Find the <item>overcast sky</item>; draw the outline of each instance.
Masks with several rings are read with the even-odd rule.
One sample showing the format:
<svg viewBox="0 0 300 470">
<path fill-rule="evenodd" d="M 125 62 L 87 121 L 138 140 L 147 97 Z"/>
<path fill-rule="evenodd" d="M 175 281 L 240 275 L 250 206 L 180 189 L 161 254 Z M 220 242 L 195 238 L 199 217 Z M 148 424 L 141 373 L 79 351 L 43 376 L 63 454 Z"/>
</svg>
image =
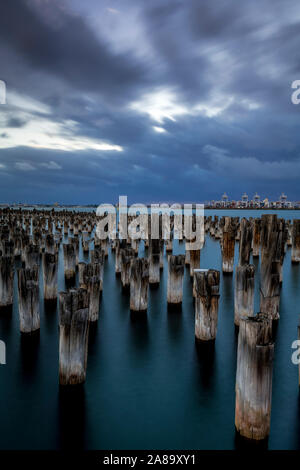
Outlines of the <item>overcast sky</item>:
<svg viewBox="0 0 300 470">
<path fill-rule="evenodd" d="M 292 82 L 300 78 L 300 5 L 298 0 L 58 0 L 16 0 L 2 2 L 0 16 L 0 79 L 5 81 L 7 90 L 6 104 L 0 105 L 0 202 L 38 202 L 87 203 L 116 202 L 120 194 L 128 195 L 129 203 L 166 201 L 181 202 L 200 202 L 219 198 L 225 190 L 231 198 L 240 199 L 242 191 L 276 199 L 283 190 L 291 200 L 300 200 L 300 105 L 296 106 L 291 103 Z"/>
</svg>

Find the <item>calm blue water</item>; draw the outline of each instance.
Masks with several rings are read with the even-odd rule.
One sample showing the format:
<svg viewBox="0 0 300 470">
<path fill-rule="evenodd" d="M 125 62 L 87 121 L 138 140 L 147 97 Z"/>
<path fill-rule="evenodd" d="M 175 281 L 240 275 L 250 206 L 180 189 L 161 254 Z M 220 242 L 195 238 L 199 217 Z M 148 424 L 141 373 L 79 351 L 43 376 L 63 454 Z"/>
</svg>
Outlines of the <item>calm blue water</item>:
<svg viewBox="0 0 300 470">
<path fill-rule="evenodd" d="M 233 277 L 221 275 L 219 321 L 217 338 L 214 349 L 208 351 L 197 348 L 194 339 L 194 314 L 191 282 L 187 270 L 184 279 L 184 301 L 181 313 L 168 313 L 166 302 L 167 277 L 166 258 L 159 289 L 150 291 L 148 316 L 134 317 L 129 312 L 129 298 L 122 293 L 120 280 L 114 276 L 114 254 L 109 253 L 104 274 L 104 288 L 98 324 L 90 333 L 87 380 L 84 386 L 72 390 L 60 389 L 58 383 L 58 315 L 56 310 L 45 311 L 41 294 L 41 330 L 38 338 L 22 338 L 19 332 L 18 309 L 16 300 L 12 316 L 0 316 L 0 339 L 5 341 L 7 348 L 7 365 L 0 367 L 0 449 L 56 449 L 61 448 L 110 449 L 232 449 L 236 447 L 234 421 L 236 356 L 237 338 L 234 326 L 233 298 Z M 297 337 L 300 296 L 300 266 L 291 265 L 289 249 L 284 260 L 284 277 L 280 307 L 281 317 L 277 331 L 273 380 L 273 400 L 269 449 L 300 449 L 300 417 L 298 371 L 291 361 L 291 344 Z M 221 269 L 220 245 L 208 237 L 201 254 L 201 267 Z M 262 211 L 216 211 L 217 216 L 227 215 L 259 217 Z M 300 216 L 299 211 L 280 211 L 278 216 L 292 219 Z M 64 290 L 62 249 L 60 255 L 59 289 Z M 174 253 L 183 253 L 184 244 L 175 244 Z M 258 310 L 258 283 L 256 289 L 256 309 Z M 258 282 L 259 266 L 256 261 Z M 207 216 L 214 211 L 205 211 Z"/>
</svg>

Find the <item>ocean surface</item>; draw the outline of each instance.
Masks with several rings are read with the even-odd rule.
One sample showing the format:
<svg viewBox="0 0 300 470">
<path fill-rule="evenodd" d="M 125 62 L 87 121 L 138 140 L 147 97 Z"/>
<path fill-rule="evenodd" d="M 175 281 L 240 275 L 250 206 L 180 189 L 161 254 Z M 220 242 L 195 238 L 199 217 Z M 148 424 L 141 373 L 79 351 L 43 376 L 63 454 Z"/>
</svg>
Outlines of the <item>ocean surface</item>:
<svg viewBox="0 0 300 470">
<path fill-rule="evenodd" d="M 0 339 L 6 343 L 7 364 L 0 367 L 0 449 L 233 449 L 242 446 L 236 437 L 234 423 L 237 334 L 234 325 L 234 276 L 221 276 L 219 318 L 217 339 L 213 348 L 200 348 L 194 342 L 194 312 L 191 281 L 186 268 L 184 280 L 184 298 L 181 312 L 167 312 L 167 261 L 166 256 L 159 289 L 149 291 L 149 306 L 147 315 L 132 316 L 129 309 L 129 296 L 122 293 L 120 279 L 114 275 L 114 254 L 110 252 L 104 271 L 104 283 L 98 324 L 90 330 L 87 380 L 83 386 L 72 388 L 60 388 L 58 382 L 58 311 L 54 308 L 45 310 L 42 296 L 43 288 L 41 271 L 40 288 L 40 303 L 41 325 L 40 334 L 30 338 L 22 337 L 19 328 L 16 275 L 15 280 L 15 300 L 12 315 L 0 315 Z M 300 266 L 291 264 L 291 250 L 288 249 L 284 260 L 279 322 L 276 334 L 273 385 L 271 428 L 268 449 L 300 449 L 300 413 L 298 369 L 291 361 L 292 342 L 297 339 L 297 328 L 300 311 Z M 206 235 L 206 243 L 201 253 L 201 268 L 221 269 L 221 254 L 219 242 Z M 257 217 L 264 213 L 276 213 L 276 211 L 220 211 L 206 210 L 205 215 Z M 59 290 L 65 290 L 62 246 L 60 247 Z M 300 211 L 278 211 L 279 217 L 291 219 L 300 217 Z M 256 267 L 256 288 L 255 309 L 259 309 L 258 295 L 259 261 L 253 260 Z M 184 245 L 174 241 L 174 254 L 184 253 Z M 81 261 L 89 261 L 81 252 Z M 236 262 L 238 253 L 238 244 L 236 244 Z M 139 254 L 143 257 L 143 245 Z"/>
</svg>

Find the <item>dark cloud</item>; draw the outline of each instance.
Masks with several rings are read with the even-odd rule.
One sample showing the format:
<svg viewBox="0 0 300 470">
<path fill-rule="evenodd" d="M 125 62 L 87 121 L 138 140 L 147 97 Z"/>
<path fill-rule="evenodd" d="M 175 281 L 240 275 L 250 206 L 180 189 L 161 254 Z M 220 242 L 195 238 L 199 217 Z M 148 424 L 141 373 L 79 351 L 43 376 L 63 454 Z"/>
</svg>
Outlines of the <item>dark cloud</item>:
<svg viewBox="0 0 300 470">
<path fill-rule="evenodd" d="M 252 192 L 259 191 L 262 196 L 275 197 L 283 190 L 293 199 L 299 199 L 298 178 L 300 170 L 299 107 L 291 105 L 291 82 L 300 78 L 299 41 L 300 6 L 296 0 L 254 0 L 250 2 L 195 0 L 187 2 L 176 0 L 154 0 L 150 2 L 115 0 L 113 7 L 120 13 L 114 15 L 108 11 L 109 2 L 54 1 L 49 2 L 17 0 L 3 4 L 0 19 L 0 40 L 1 78 L 7 82 L 8 98 L 11 92 L 25 98 L 33 98 L 46 107 L 48 111 L 23 109 L 16 104 L 0 107 L 0 123 L 4 123 L 1 142 L 15 135 L 15 145 L 0 149 L 0 199 L 94 203 L 116 200 L 119 194 L 127 194 L 133 201 L 148 202 L 156 200 L 183 201 L 215 199 L 225 190 L 237 199 L 242 191 Z M 51 122 L 63 129 L 58 137 L 64 139 L 68 126 L 76 128 L 76 135 L 89 139 L 97 139 L 123 147 L 123 152 L 85 150 L 70 152 L 26 147 L 17 133 L 27 130 L 24 124 L 43 125 L 48 137 L 53 135 Z M 155 104 L 164 107 L 163 92 L 173 93 L 174 103 L 182 111 L 173 115 L 168 102 L 161 122 L 155 121 L 148 108 Z M 151 98 L 158 90 L 162 91 L 161 103 L 152 103 Z M 152 126 L 162 127 L 166 132 L 157 134 Z M 38 136 L 32 135 L 32 142 L 38 143 Z M 105 25 L 112 14 L 110 29 Z M 133 107 L 132 102 L 139 102 L 139 107 Z M 151 97 L 145 103 L 144 95 Z"/>
<path fill-rule="evenodd" d="M 146 73 L 142 65 L 136 61 L 128 54 L 118 55 L 110 51 L 107 42 L 95 35 L 84 19 L 61 8 L 59 3 L 53 1 L 53 8 L 57 9 L 54 23 L 48 23 L 29 5 L 34 2 L 26 2 L 22 0 L 15 0 L 15 3 L 7 2 L 1 6 L 0 27 L 0 40 L 11 48 L 30 66 L 46 74 L 51 74 L 66 81 L 68 85 L 80 90 L 96 92 L 112 100 L 131 93 L 140 85 L 146 81 Z"/>
<path fill-rule="evenodd" d="M 13 117 L 7 121 L 6 126 L 9 128 L 18 128 L 23 127 L 26 123 L 26 121 L 19 118 Z"/>
</svg>

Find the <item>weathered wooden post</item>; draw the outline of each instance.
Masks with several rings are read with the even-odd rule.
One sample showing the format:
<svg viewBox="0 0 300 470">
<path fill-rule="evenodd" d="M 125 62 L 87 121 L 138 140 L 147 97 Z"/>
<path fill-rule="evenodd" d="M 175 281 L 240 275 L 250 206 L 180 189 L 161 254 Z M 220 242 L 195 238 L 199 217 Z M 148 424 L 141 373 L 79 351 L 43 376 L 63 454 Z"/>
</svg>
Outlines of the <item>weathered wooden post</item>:
<svg viewBox="0 0 300 470">
<path fill-rule="evenodd" d="M 284 259 L 286 251 L 286 245 L 288 234 L 288 232 L 286 224 L 284 219 L 283 218 L 278 220 L 278 229 L 279 233 L 278 240 L 278 253 L 277 257 L 279 261 L 279 267 L 280 285 L 282 284 L 283 280 L 283 267 Z"/>
<path fill-rule="evenodd" d="M 100 294 L 102 293 L 103 289 L 103 280 L 104 270 L 105 256 L 105 252 L 99 248 L 94 248 L 96 249 L 92 250 L 90 254 L 91 258 L 91 264 L 99 264 L 100 287 Z"/>
<path fill-rule="evenodd" d="M 3 309 L 10 309 L 13 304 L 13 291 L 14 269 L 14 260 L 13 256 L 4 256 L 0 255 L 0 311 Z"/>
<path fill-rule="evenodd" d="M 234 261 L 235 243 L 236 227 L 232 218 L 227 216 L 225 218 L 223 230 L 223 237 L 221 241 L 222 255 L 222 269 L 224 273 L 232 273 L 233 271 Z"/>
<path fill-rule="evenodd" d="M 206 341 L 214 340 L 216 338 L 218 317 L 220 272 L 216 270 L 197 270 L 194 274 L 195 305 L 195 335 L 197 340 Z"/>
<path fill-rule="evenodd" d="M 171 237 L 165 241 L 166 253 L 172 253 L 173 251 L 173 238 Z"/>
<path fill-rule="evenodd" d="M 185 265 L 188 266 L 190 265 L 190 251 L 191 250 L 187 249 L 187 242 L 185 242 Z"/>
<path fill-rule="evenodd" d="M 14 242 L 11 240 L 3 240 L 2 242 L 1 240 L 1 245 L 0 249 L 2 254 L 2 256 L 13 256 L 14 254 Z"/>
<path fill-rule="evenodd" d="M 280 267 L 281 239 L 278 227 L 277 215 L 262 215 L 261 247 L 260 292 L 260 311 L 269 315 L 274 320 L 280 319 L 279 318 L 280 286 Z"/>
<path fill-rule="evenodd" d="M 127 243 L 126 240 L 116 239 L 115 258 L 115 274 L 118 276 L 120 276 L 121 272 L 121 250 L 126 248 Z"/>
<path fill-rule="evenodd" d="M 261 286 L 260 295 L 260 308 L 261 312 L 268 314 L 274 320 L 279 320 L 280 289 L 280 272 L 279 270 L 280 266 L 278 262 L 273 262 L 271 265 L 271 269 L 268 273 L 268 278 L 263 282 L 264 288 Z M 262 275 L 261 277 L 261 285 L 262 283 Z"/>
<path fill-rule="evenodd" d="M 205 233 L 208 233 L 210 228 L 210 224 L 211 222 L 212 216 L 205 216 L 205 225 L 204 230 L 205 228 Z"/>
<path fill-rule="evenodd" d="M 30 239 L 28 235 L 27 234 L 23 234 L 21 238 L 21 259 L 24 264 L 25 262 L 25 255 L 28 244 L 29 246 L 30 240 Z"/>
<path fill-rule="evenodd" d="M 21 257 L 22 245 L 22 239 L 21 232 L 18 232 L 14 234 L 14 254 L 15 258 L 17 258 Z"/>
<path fill-rule="evenodd" d="M 72 233 L 70 234 L 74 234 L 74 221 L 73 217 L 70 221 L 69 226 L 69 231 Z"/>
<path fill-rule="evenodd" d="M 90 242 L 88 238 L 89 237 L 89 233 L 86 231 L 84 232 L 82 232 L 82 247 L 84 255 L 89 253 L 89 246 Z"/>
<path fill-rule="evenodd" d="M 149 283 L 154 287 L 159 285 L 160 279 L 160 240 L 158 239 L 150 239 L 149 244 Z"/>
<path fill-rule="evenodd" d="M 216 233 L 218 230 L 219 218 L 218 216 L 214 216 L 214 220 L 211 222 L 210 229 L 210 233 L 211 237 L 213 237 L 214 238 Z"/>
<path fill-rule="evenodd" d="M 253 253 L 253 257 L 259 257 L 261 240 L 261 219 L 257 218 L 256 218 L 252 220 L 253 234 L 252 245 Z"/>
<path fill-rule="evenodd" d="M 94 248 L 101 248 L 101 240 L 98 236 L 96 231 L 94 237 Z"/>
<path fill-rule="evenodd" d="M 190 264 L 189 262 L 190 268 L 190 276 L 193 277 L 195 268 L 196 269 L 199 269 L 200 267 L 200 248 L 198 249 L 192 249 L 187 251 L 190 251 Z"/>
<path fill-rule="evenodd" d="M 111 242 L 111 251 L 112 253 L 116 251 L 116 239 L 112 239 Z"/>
<path fill-rule="evenodd" d="M 42 235 L 40 230 L 39 229 L 35 229 L 33 232 L 33 244 L 38 247 L 39 251 L 40 250 L 42 239 Z"/>
<path fill-rule="evenodd" d="M 190 277 L 193 277 L 194 269 L 200 269 L 200 251 L 203 246 L 204 238 L 202 239 L 202 235 L 204 235 L 204 217 L 200 216 L 197 213 L 192 215 L 187 215 L 184 219 L 184 232 L 186 240 L 185 247 L 185 264 L 190 266 Z M 203 222 L 203 234 L 201 234 L 201 226 Z"/>
<path fill-rule="evenodd" d="M 51 217 L 49 217 L 48 220 L 48 225 L 47 223 L 48 231 L 51 235 L 53 232 L 53 222 Z"/>
<path fill-rule="evenodd" d="M 300 261 L 300 219 L 295 219 L 293 220 L 292 233 L 292 250 L 291 259 L 292 263 L 299 263 Z"/>
<path fill-rule="evenodd" d="M 288 247 L 292 247 L 292 230 L 291 221 L 289 220 L 287 221 L 286 222 L 287 238 L 286 242 Z"/>
<path fill-rule="evenodd" d="M 239 326 L 239 322 L 240 318 L 245 318 L 254 316 L 254 281 L 255 269 L 253 265 L 246 265 L 241 266 L 237 266 L 236 270 L 235 285 L 235 307 L 234 322 L 236 326 Z"/>
<path fill-rule="evenodd" d="M 1 251 L 3 255 L 7 255 L 14 254 L 11 252 L 12 248 L 9 241 L 10 234 L 10 230 L 8 226 L 5 226 L 1 227 L 0 225 L 0 251 Z"/>
<path fill-rule="evenodd" d="M 214 238 L 217 239 L 222 239 L 223 228 L 222 223 L 223 221 L 221 217 L 221 220 L 217 219 L 215 223 L 214 234 Z"/>
<path fill-rule="evenodd" d="M 53 301 L 57 299 L 57 289 L 58 267 L 58 254 L 46 253 L 43 254 L 42 262 L 43 266 L 43 271 L 44 293 L 44 301 Z"/>
<path fill-rule="evenodd" d="M 59 381 L 60 385 L 74 385 L 83 383 L 86 378 L 86 373 L 88 349 L 89 315 L 89 293 L 83 289 L 72 289 L 67 292 L 61 292 L 59 296 L 59 311 L 60 315 L 59 322 L 60 331 L 59 342 Z"/>
<path fill-rule="evenodd" d="M 97 321 L 99 317 L 100 295 L 100 263 L 91 264 L 79 263 L 79 283 L 80 287 L 87 290 L 90 298 L 89 303 L 89 321 L 93 322 Z"/>
<path fill-rule="evenodd" d="M 18 269 L 18 283 L 19 303 L 19 307 L 20 329 L 21 333 L 32 333 L 40 329 L 39 297 L 39 278 L 38 267 L 36 265 L 31 269 Z"/>
<path fill-rule="evenodd" d="M 252 229 L 251 224 L 246 218 L 242 218 L 240 225 L 240 231 L 239 254 L 239 265 L 241 266 L 249 264 L 250 258 L 252 239 Z"/>
<path fill-rule="evenodd" d="M 65 236 L 68 236 L 69 230 L 69 224 L 67 220 L 65 218 L 64 223 L 63 232 Z"/>
<path fill-rule="evenodd" d="M 196 295 L 196 286 L 195 275 L 193 277 L 193 296 L 195 299 Z M 194 269 L 194 274 L 197 272 L 205 272 L 209 271 L 206 269 L 202 269 L 198 268 L 200 269 Z"/>
<path fill-rule="evenodd" d="M 164 266 L 164 250 L 165 244 L 163 239 L 160 239 L 160 269 L 162 270 Z"/>
<path fill-rule="evenodd" d="M 235 424 L 237 430 L 243 437 L 254 440 L 263 440 L 268 437 L 270 429 L 271 406 L 272 390 L 272 373 L 273 365 L 274 345 L 272 341 L 272 319 L 267 315 L 260 313 L 257 315 L 247 319 L 240 319 L 237 360 Z"/>
<path fill-rule="evenodd" d="M 149 276 L 149 263 L 147 259 L 141 258 L 131 258 L 130 275 L 130 310 L 134 312 L 146 312 L 148 307 L 148 298 Z"/>
<path fill-rule="evenodd" d="M 128 247 L 124 249 L 121 249 L 121 279 L 122 287 L 124 291 L 128 291 L 130 287 L 130 273 L 131 259 L 135 258 L 135 253 L 133 249 L 130 247 Z"/>
<path fill-rule="evenodd" d="M 45 244 L 45 252 L 49 253 L 54 255 L 56 253 L 56 249 L 54 237 L 52 234 L 48 234 L 46 235 Z"/>
<path fill-rule="evenodd" d="M 106 259 L 108 256 L 108 239 L 102 239 L 100 245 L 101 245 L 101 249 L 104 251 L 105 257 Z"/>
<path fill-rule="evenodd" d="M 63 245 L 64 257 L 64 269 L 65 279 L 70 283 L 75 282 L 76 272 L 76 258 L 75 249 L 73 244 L 65 244 Z"/>
<path fill-rule="evenodd" d="M 239 263 L 236 269 L 235 282 L 235 305 L 234 322 L 236 326 L 239 326 L 239 321 L 240 317 L 249 317 L 254 315 L 254 277 L 255 269 L 253 265 L 249 265 L 250 256 L 252 239 L 252 223 L 243 217 L 240 224 L 240 232 L 239 255 Z"/>
<path fill-rule="evenodd" d="M 25 265 L 26 269 L 32 269 L 36 266 L 37 266 L 39 270 L 40 257 L 40 253 L 39 246 L 38 246 L 30 244 L 26 247 L 25 252 Z"/>
<path fill-rule="evenodd" d="M 185 259 L 184 255 L 169 255 L 168 260 L 168 276 L 167 297 L 167 301 L 169 305 L 182 305 L 183 289 L 183 279 L 184 273 Z"/>
<path fill-rule="evenodd" d="M 136 239 L 132 238 L 130 242 L 131 243 L 131 247 L 134 251 L 136 255 L 138 255 L 139 247 L 139 243 L 140 241 Z"/>
<path fill-rule="evenodd" d="M 79 238 L 74 233 L 74 237 L 70 239 L 69 240 L 69 244 L 72 244 L 74 246 L 75 256 L 75 270 L 77 266 L 78 268 L 79 260 Z"/>
<path fill-rule="evenodd" d="M 91 221 L 90 220 L 87 226 L 87 230 L 89 234 L 93 234 L 92 233 L 94 229 L 94 223 Z"/>
</svg>

